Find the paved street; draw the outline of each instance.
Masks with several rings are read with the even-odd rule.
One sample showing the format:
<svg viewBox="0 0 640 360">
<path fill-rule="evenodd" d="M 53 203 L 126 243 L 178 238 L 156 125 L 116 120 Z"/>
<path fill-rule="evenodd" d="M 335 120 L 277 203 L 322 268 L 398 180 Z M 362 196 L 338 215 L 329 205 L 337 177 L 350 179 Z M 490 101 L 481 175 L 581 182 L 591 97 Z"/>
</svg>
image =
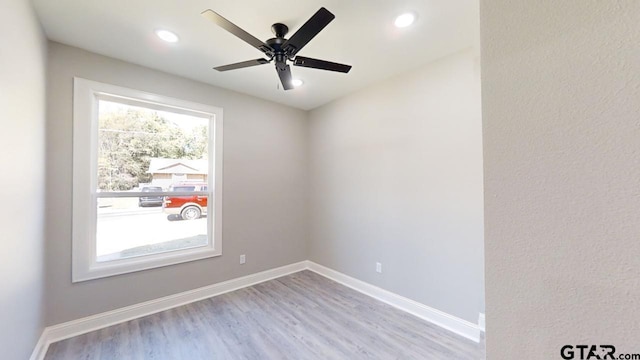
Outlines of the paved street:
<svg viewBox="0 0 640 360">
<path fill-rule="evenodd" d="M 140 255 L 161 251 L 165 251 L 181 247 L 206 244 L 207 224 L 206 217 L 191 221 L 179 220 L 170 221 L 160 207 L 152 207 L 138 208 L 136 201 L 124 206 L 100 208 L 98 212 L 97 237 L 97 255 L 100 261 Z"/>
</svg>

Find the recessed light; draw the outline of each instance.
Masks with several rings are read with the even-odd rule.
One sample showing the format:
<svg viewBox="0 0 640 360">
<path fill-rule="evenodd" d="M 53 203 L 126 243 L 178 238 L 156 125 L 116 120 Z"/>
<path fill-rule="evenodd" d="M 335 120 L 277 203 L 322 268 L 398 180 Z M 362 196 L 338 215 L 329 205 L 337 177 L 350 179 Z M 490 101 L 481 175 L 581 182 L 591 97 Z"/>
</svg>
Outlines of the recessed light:
<svg viewBox="0 0 640 360">
<path fill-rule="evenodd" d="M 414 13 L 406 13 L 402 14 L 397 17 L 396 18 L 394 23 L 396 27 L 401 28 L 407 27 L 411 25 L 415 20 L 416 17 Z"/>
<path fill-rule="evenodd" d="M 295 87 L 299 87 L 303 85 L 305 83 L 302 80 L 298 79 L 293 79 L 292 81 L 292 85 Z"/>
<path fill-rule="evenodd" d="M 174 33 L 170 31 L 160 29 L 162 30 L 156 30 L 156 35 L 161 39 L 167 42 L 174 43 L 178 41 L 179 40 L 178 36 Z"/>
</svg>

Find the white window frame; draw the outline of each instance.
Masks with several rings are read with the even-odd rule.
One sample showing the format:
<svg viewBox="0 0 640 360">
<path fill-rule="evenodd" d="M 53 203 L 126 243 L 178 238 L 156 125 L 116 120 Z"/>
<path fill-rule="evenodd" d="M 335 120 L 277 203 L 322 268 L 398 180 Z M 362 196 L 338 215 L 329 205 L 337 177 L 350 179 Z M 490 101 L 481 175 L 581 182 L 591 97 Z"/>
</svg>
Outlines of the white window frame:
<svg viewBox="0 0 640 360">
<path fill-rule="evenodd" d="M 74 77 L 73 130 L 73 151 L 72 282 L 78 282 L 192 261 L 222 255 L 222 214 L 223 112 L 221 108 L 117 86 Z M 208 244 L 204 246 L 142 256 L 103 262 L 96 262 L 97 199 L 101 196 L 97 191 L 98 100 L 110 100 L 131 105 L 195 116 L 209 118 L 209 144 L 214 141 L 213 146 L 209 147 L 209 162 L 208 193 L 213 196 L 214 201 L 208 201 L 207 230 Z M 124 193 L 110 192 L 108 197 L 127 196 L 145 196 L 149 193 Z"/>
</svg>

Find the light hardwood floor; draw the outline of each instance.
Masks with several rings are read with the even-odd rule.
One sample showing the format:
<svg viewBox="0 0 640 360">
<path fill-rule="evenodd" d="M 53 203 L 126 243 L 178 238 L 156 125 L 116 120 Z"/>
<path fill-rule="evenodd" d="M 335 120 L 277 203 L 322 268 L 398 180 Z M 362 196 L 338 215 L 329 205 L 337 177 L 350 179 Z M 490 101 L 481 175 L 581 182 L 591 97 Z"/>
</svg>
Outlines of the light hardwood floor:
<svg viewBox="0 0 640 360">
<path fill-rule="evenodd" d="M 47 353 L 45 360 L 106 359 L 183 359 L 187 360 L 210 359 L 466 359 L 484 359 L 484 346 L 468 340 L 309 271 L 297 273 L 222 295 L 82 335 L 52 344 Z"/>
</svg>

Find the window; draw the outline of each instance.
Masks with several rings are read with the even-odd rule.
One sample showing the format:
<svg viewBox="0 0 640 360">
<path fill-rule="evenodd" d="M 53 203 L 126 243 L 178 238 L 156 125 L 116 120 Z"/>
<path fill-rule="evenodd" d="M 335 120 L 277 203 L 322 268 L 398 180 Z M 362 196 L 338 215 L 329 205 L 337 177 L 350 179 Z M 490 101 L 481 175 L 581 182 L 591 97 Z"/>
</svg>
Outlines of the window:
<svg viewBox="0 0 640 360">
<path fill-rule="evenodd" d="M 222 109 L 111 85 L 74 78 L 73 189 L 73 223 L 72 227 L 73 255 L 72 281 L 77 282 L 221 255 L 222 166 Z"/>
</svg>

